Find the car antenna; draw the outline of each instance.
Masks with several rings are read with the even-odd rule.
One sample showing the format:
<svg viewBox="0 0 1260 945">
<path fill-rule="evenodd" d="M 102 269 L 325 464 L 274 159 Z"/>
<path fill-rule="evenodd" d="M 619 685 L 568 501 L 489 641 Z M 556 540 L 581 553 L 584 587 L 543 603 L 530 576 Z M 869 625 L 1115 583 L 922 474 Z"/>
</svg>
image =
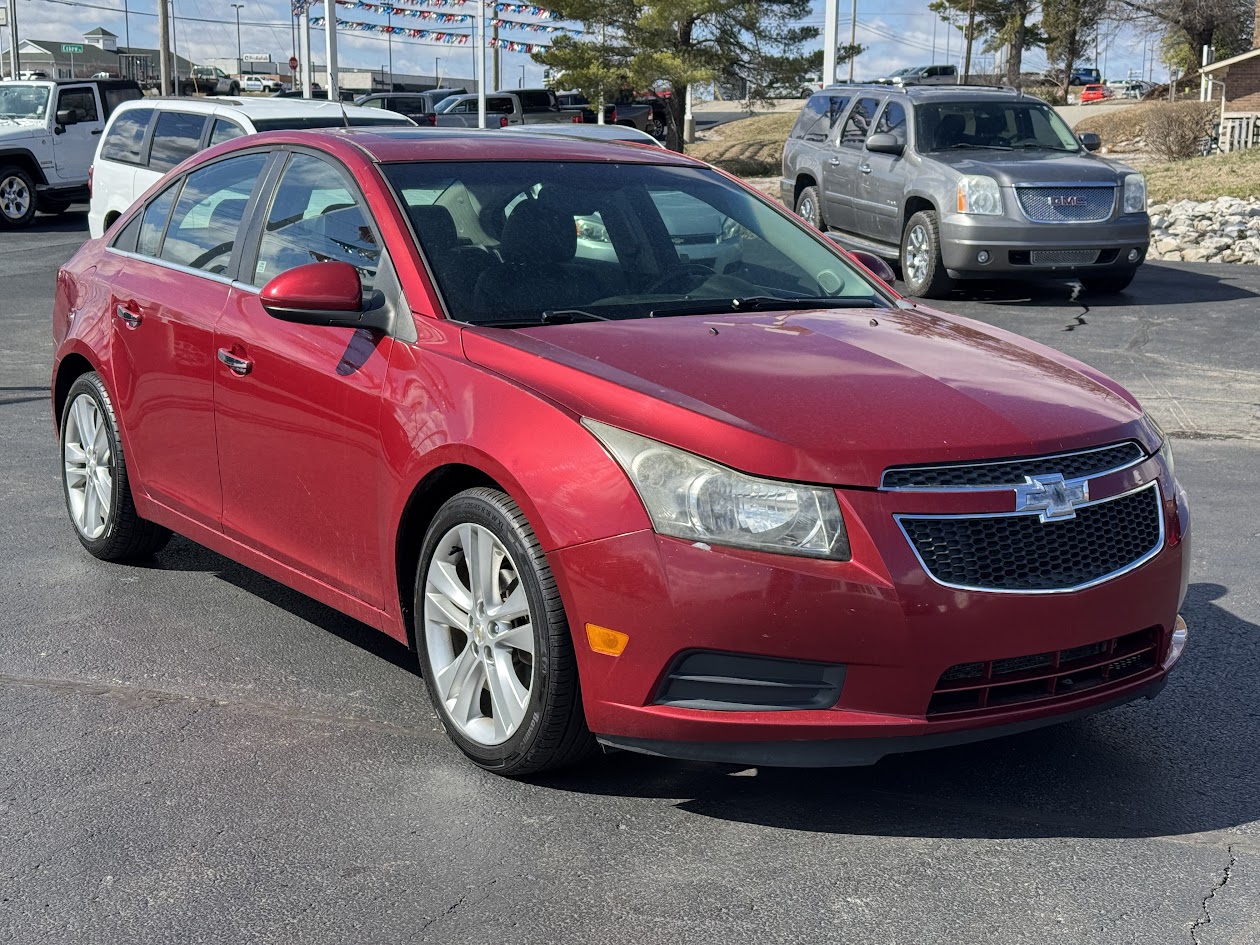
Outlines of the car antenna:
<svg viewBox="0 0 1260 945">
<path fill-rule="evenodd" d="M 340 98 L 340 94 L 338 91 L 338 102 L 343 120 L 344 127 L 349 130 L 351 127 L 346 110 L 344 100 Z"/>
</svg>

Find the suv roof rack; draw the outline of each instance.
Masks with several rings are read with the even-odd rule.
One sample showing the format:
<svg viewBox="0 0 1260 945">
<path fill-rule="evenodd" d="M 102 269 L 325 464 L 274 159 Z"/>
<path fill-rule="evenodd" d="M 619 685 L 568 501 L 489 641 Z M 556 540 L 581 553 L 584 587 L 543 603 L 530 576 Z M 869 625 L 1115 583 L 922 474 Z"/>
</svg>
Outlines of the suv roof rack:
<svg viewBox="0 0 1260 945">
<path fill-rule="evenodd" d="M 941 89 L 955 89 L 998 90 L 1023 95 L 1023 90 L 1009 85 L 950 82 L 941 82 L 923 83 L 915 81 L 907 83 L 871 80 L 873 81 L 837 83 L 827 86 L 825 90 L 840 90 L 859 87 L 885 91 L 892 89 L 899 89 L 906 92 L 929 92 Z"/>
</svg>

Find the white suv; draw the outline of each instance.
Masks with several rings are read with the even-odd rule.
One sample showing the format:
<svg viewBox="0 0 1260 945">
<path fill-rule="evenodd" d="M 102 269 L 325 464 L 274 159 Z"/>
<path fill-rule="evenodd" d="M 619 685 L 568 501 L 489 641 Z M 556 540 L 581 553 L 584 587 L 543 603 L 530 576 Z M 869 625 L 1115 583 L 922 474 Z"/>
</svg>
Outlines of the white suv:
<svg viewBox="0 0 1260 945">
<path fill-rule="evenodd" d="M 102 136 L 91 171 L 90 236 L 100 238 L 122 212 L 172 168 L 200 150 L 246 134 L 272 130 L 358 126 L 415 125 L 410 119 L 395 113 L 333 102 L 278 98 L 207 98 L 199 99 L 145 99 L 124 104 L 113 115 Z"/>
</svg>

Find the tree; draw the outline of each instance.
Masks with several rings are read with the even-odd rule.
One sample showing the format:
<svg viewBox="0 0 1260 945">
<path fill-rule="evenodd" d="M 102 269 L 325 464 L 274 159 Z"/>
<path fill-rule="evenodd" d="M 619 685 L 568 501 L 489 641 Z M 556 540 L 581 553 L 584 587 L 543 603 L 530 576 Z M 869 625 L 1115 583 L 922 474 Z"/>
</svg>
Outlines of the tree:
<svg viewBox="0 0 1260 945">
<path fill-rule="evenodd" d="M 1050 63 L 1058 67 L 1061 92 L 1066 99 L 1073 71 L 1087 46 L 1088 38 L 1093 35 L 1102 16 L 1106 0 L 1043 0 L 1041 26 L 1048 38 L 1046 45 L 1047 57 Z"/>
<path fill-rule="evenodd" d="M 1186 64 L 1186 75 L 1196 75 L 1201 63 L 1201 51 L 1204 46 L 1212 47 L 1218 59 L 1250 49 L 1258 4 L 1253 0 L 1112 0 L 1113 10 L 1118 16 L 1139 23 L 1145 22 L 1162 35 L 1166 61 L 1171 65 Z"/>
<path fill-rule="evenodd" d="M 672 132 L 682 127 L 687 86 L 735 73 L 748 82 L 749 98 L 763 98 L 773 89 L 801 84 L 809 74 L 811 56 L 802 53 L 803 45 L 819 36 L 819 29 L 796 25 L 811 14 L 811 0 L 559 0 L 547 6 L 563 18 L 584 23 L 584 36 L 558 38 L 549 49 L 533 55 L 536 61 L 564 73 L 563 84 L 576 87 L 593 99 L 613 81 L 641 90 L 663 85 L 668 89 Z"/>
<path fill-rule="evenodd" d="M 1022 60 L 1025 50 L 1046 44 L 1046 37 L 1038 26 L 1028 22 L 1034 11 L 1035 0 L 974 0 L 975 20 L 971 38 L 985 37 L 984 49 L 987 53 L 1006 48 L 1008 52 L 1006 60 L 1006 83 L 1018 87 L 1022 81 Z M 948 22 L 952 22 L 952 15 L 958 13 L 969 14 L 973 5 L 971 0 L 935 0 L 928 7 Z M 970 50 L 966 59 L 970 63 Z"/>
</svg>

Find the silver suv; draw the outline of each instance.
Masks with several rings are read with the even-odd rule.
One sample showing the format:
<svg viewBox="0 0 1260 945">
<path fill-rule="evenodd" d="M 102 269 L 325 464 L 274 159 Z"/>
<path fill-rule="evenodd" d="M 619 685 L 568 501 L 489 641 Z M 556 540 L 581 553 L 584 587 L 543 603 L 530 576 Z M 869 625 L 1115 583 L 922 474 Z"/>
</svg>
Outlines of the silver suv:
<svg viewBox="0 0 1260 945">
<path fill-rule="evenodd" d="M 1147 252 L 1150 232 L 1144 178 L 1132 169 L 1093 155 L 1099 144 L 1097 135 L 1076 136 L 1054 110 L 1040 100 L 1010 89 L 957 86 L 909 86 L 901 88 L 873 84 L 832 86 L 812 96 L 803 109 L 784 148 L 781 199 L 819 229 L 834 230 L 840 243 L 899 261 L 909 295 L 942 298 L 958 279 L 1070 274 L 1094 292 L 1120 292 L 1128 286 Z"/>
</svg>

